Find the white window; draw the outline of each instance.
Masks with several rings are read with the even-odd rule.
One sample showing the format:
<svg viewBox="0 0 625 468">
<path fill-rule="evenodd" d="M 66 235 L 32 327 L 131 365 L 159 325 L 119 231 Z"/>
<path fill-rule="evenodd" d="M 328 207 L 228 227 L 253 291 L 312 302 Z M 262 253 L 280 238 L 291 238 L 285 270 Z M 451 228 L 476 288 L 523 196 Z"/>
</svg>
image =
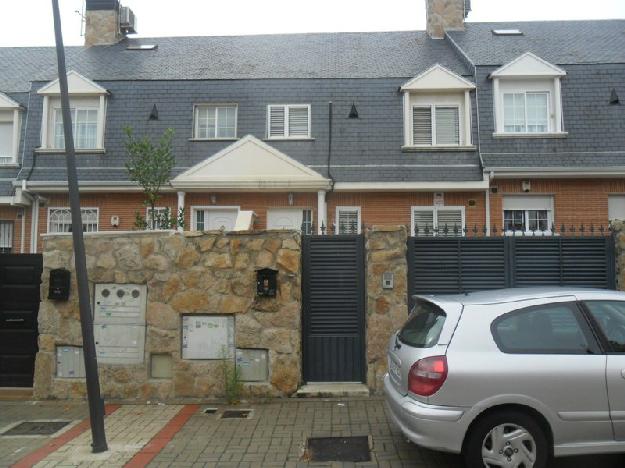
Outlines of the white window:
<svg viewBox="0 0 625 468">
<path fill-rule="evenodd" d="M 267 129 L 268 138 L 281 139 L 299 139 L 311 137 L 310 122 L 310 116 L 311 110 L 310 105 L 268 105 L 268 131 Z"/>
<path fill-rule="evenodd" d="M 506 196 L 503 201 L 503 212 L 504 230 L 507 234 L 532 235 L 550 235 L 552 232 L 553 220 L 553 201 L 552 197 L 537 196 Z"/>
<path fill-rule="evenodd" d="M 20 119 L 19 110 L 15 109 L 9 110 L 10 109 L 4 110 L 0 109 L 0 165 L 7 164 L 16 164 L 17 162 L 18 145 L 19 141 Z"/>
<path fill-rule="evenodd" d="M 504 131 L 508 133 L 546 133 L 550 131 L 549 126 L 549 92 L 524 92 L 522 93 L 504 93 L 503 97 L 504 103 Z"/>
<path fill-rule="evenodd" d="M 232 139 L 236 138 L 237 117 L 237 105 L 197 105 L 195 108 L 195 122 L 194 139 Z"/>
<path fill-rule="evenodd" d="M 98 116 L 98 108 L 70 108 L 73 129 L 74 144 L 76 149 L 92 149 L 97 148 Z M 62 112 L 61 108 L 55 108 L 54 117 L 54 140 L 53 147 L 56 149 L 65 149 L 64 130 Z"/>
<path fill-rule="evenodd" d="M 413 109 L 413 144 L 417 146 L 428 145 L 445 145 L 456 146 L 460 145 L 460 116 L 459 107 L 453 106 L 415 106 Z"/>
<path fill-rule="evenodd" d="M 72 227 L 71 210 L 68 208 L 49 208 L 48 213 L 48 233 L 65 233 L 72 232 Z M 83 232 L 98 232 L 98 223 L 99 213 L 97 208 L 81 208 L 81 212 L 83 228 Z"/>
<path fill-rule="evenodd" d="M 336 208 L 336 234 L 361 234 L 361 211 L 360 207 L 342 207 L 340 206 Z"/>
<path fill-rule="evenodd" d="M 621 220 L 625 221 L 625 195 L 610 195 L 608 198 L 608 206 L 609 220 L 612 221 L 617 220 Z"/>
<path fill-rule="evenodd" d="M 451 206 L 447 207 L 438 207 L 417 206 L 412 207 L 411 218 L 411 234 L 419 237 L 428 236 L 436 236 L 451 237 L 464 235 L 465 221 L 465 212 L 464 207 Z"/>
<path fill-rule="evenodd" d="M 152 230 L 169 229 L 169 226 L 164 226 L 164 222 L 167 215 L 171 217 L 171 209 L 164 207 L 155 207 L 153 213 L 150 207 L 147 207 L 146 210 L 146 217 L 145 217 L 147 229 Z M 155 219 L 154 226 L 152 222 L 153 218 Z"/>
<path fill-rule="evenodd" d="M 5 253 L 11 253 L 13 242 L 13 237 L 14 225 L 13 221 L 0 221 L 0 254 Z"/>
</svg>

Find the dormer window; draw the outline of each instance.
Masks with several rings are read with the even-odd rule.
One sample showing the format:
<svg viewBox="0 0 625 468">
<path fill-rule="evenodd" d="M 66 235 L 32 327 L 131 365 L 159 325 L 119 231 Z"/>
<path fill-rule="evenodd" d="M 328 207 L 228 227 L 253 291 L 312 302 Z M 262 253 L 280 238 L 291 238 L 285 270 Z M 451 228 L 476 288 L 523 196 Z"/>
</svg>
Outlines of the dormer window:
<svg viewBox="0 0 625 468">
<path fill-rule="evenodd" d="M 4 94 L 0 93 L 0 166 L 5 165 L 13 165 L 17 164 L 17 160 L 19 144 L 20 126 L 20 107 L 18 103 L 14 101 Z"/>
<path fill-rule="evenodd" d="M 70 99 L 70 109 L 75 149 L 82 152 L 104 152 L 104 137 L 107 90 L 75 72 L 71 71 L 68 74 L 68 84 Z M 65 145 L 63 120 L 60 97 L 60 89 L 58 79 L 39 89 L 38 94 L 43 95 L 43 108 L 41 142 L 41 147 L 38 151 L 64 151 Z"/>
<path fill-rule="evenodd" d="M 418 150 L 419 148 L 430 149 L 435 147 L 448 149 L 472 147 L 471 124 L 471 104 L 470 91 L 476 87 L 470 82 L 439 65 L 435 65 L 427 71 L 405 84 L 401 89 L 404 93 L 404 148 Z"/>
<path fill-rule="evenodd" d="M 565 71 L 549 63 L 530 53 L 527 53 L 492 73 L 495 123 L 494 137 L 539 137 L 562 136 L 567 135 L 563 130 L 561 95 L 561 78 L 566 75 Z"/>
</svg>

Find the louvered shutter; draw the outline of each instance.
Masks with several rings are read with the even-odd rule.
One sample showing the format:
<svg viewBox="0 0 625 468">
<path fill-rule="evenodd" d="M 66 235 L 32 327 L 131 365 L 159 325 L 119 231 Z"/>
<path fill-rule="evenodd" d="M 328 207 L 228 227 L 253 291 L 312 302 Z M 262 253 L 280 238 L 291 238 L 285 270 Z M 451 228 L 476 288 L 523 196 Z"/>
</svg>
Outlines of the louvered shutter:
<svg viewBox="0 0 625 468">
<path fill-rule="evenodd" d="M 338 219 L 339 234 L 355 234 L 359 233 L 359 215 L 358 210 L 350 210 L 343 209 L 339 210 Z"/>
<path fill-rule="evenodd" d="M 447 210 L 437 209 L 437 227 L 439 236 L 458 236 L 463 234 L 462 214 L 462 210 L 453 210 L 451 209 Z"/>
<path fill-rule="evenodd" d="M 302 136 L 307 137 L 309 134 L 309 111 L 307 106 L 290 106 L 289 109 L 289 136 Z"/>
<path fill-rule="evenodd" d="M 440 145 L 459 145 L 459 112 L 458 108 L 452 107 L 436 107 L 436 143 Z"/>
<path fill-rule="evenodd" d="M 270 106 L 269 111 L 269 137 L 285 137 L 285 106 Z"/>
<path fill-rule="evenodd" d="M 413 107 L 413 145 L 432 145 L 432 123 L 431 108 L 427 107 Z"/>
<path fill-rule="evenodd" d="M 434 212 L 432 209 L 424 210 L 415 209 L 413 214 L 414 224 L 414 230 L 413 234 L 420 237 L 425 236 L 433 236 L 434 230 Z"/>
</svg>

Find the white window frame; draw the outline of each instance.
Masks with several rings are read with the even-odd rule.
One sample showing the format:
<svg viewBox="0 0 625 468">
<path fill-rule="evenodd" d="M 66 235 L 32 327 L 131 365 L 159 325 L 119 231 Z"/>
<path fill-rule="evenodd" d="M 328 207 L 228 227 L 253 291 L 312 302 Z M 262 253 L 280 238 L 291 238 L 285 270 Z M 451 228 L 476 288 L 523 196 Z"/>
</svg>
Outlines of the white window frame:
<svg viewBox="0 0 625 468">
<path fill-rule="evenodd" d="M 47 234 L 68 234 L 67 232 L 63 232 L 55 231 L 54 232 L 50 231 L 50 224 L 51 212 L 55 210 L 68 210 L 71 214 L 71 208 L 62 206 L 57 206 L 53 207 L 49 207 L 47 211 Z M 81 207 L 81 216 L 84 210 L 92 210 L 96 212 L 96 231 L 82 231 L 85 232 L 99 232 L 99 208 L 95 207 Z"/>
<path fill-rule="evenodd" d="M 193 105 L 193 118 L 194 122 L 192 139 L 202 141 L 230 141 L 238 139 L 238 103 L 199 103 Z M 202 108 L 208 108 L 210 107 L 215 108 L 215 120 L 216 130 L 215 134 L 217 135 L 217 113 L 216 109 L 219 108 L 233 107 L 235 109 L 234 130 L 234 136 L 230 137 L 202 138 L 198 137 L 199 131 L 198 111 Z"/>
<path fill-rule="evenodd" d="M 412 206 L 410 214 L 411 218 L 411 231 L 410 235 L 414 237 L 415 229 L 415 211 L 431 211 L 433 215 L 432 217 L 433 221 L 432 232 L 432 236 L 437 236 L 440 234 L 437 232 L 438 226 L 437 211 L 460 211 L 461 213 L 462 224 L 460 228 L 461 229 L 458 236 L 452 236 L 455 237 L 460 237 L 464 236 L 464 230 L 466 226 L 466 211 L 464 206 L 443 206 L 439 207 L 435 206 Z M 449 232 L 453 232 L 453 227 L 447 227 L 452 230 Z"/>
<path fill-rule="evenodd" d="M 70 111 L 72 114 L 72 125 L 73 127 L 72 132 L 74 140 L 75 149 L 84 151 L 85 150 L 98 149 L 98 129 L 100 117 L 99 114 L 99 108 L 94 106 L 76 106 L 70 107 Z M 79 148 L 76 144 L 76 123 L 75 115 L 80 111 L 93 111 L 96 111 L 96 147 Z M 54 107 L 52 110 L 53 115 L 52 120 L 52 126 L 53 132 L 51 137 L 50 148 L 65 151 L 64 147 L 56 145 L 56 134 L 57 120 L 57 116 L 62 113 L 61 107 Z"/>
<path fill-rule="evenodd" d="M 11 153 L 7 155 L 0 155 L 0 166 L 13 166 L 17 165 L 20 142 L 21 128 L 21 119 L 20 110 L 17 108 L 12 109 L 8 108 L 0 108 L 0 112 L 12 112 L 13 116 L 12 125 L 12 144 Z M 3 123 L 11 122 L 9 120 Z"/>
<path fill-rule="evenodd" d="M 357 211 L 357 232 L 354 234 L 361 234 L 361 227 L 362 223 L 361 214 L 361 206 L 337 206 L 335 210 L 335 233 L 341 235 L 339 225 L 340 213 L 343 211 L 352 211 L 350 212 Z"/>
<path fill-rule="evenodd" d="M 207 205 L 209 206 L 201 205 L 195 205 L 190 207 L 191 209 L 191 231 L 197 231 L 196 216 L 196 211 L 209 211 L 213 210 L 215 211 L 236 210 L 237 214 L 241 211 L 240 206 L 213 205 Z"/>
<path fill-rule="evenodd" d="M 554 234 L 551 228 L 554 222 L 553 209 L 503 209 L 502 214 L 503 224 L 505 235 L 510 236 L 516 235 L 517 236 L 549 236 Z M 521 231 L 505 230 L 505 211 L 522 211 L 524 216 L 524 220 L 525 230 Z M 544 231 L 538 231 L 534 232 L 529 229 L 529 211 L 547 211 L 547 221 L 549 228 Z"/>
<path fill-rule="evenodd" d="M 98 105 L 88 104 L 83 103 L 84 97 L 78 96 L 70 97 L 70 108 L 77 110 L 97 110 L 96 146 L 93 148 L 76 148 L 76 151 L 85 153 L 94 152 L 104 152 L 104 137 L 106 121 L 107 102 L 105 95 L 98 96 Z M 41 135 L 41 149 L 56 152 L 65 152 L 65 148 L 55 148 L 55 142 L 56 114 L 56 110 L 61 109 L 60 104 L 56 102 L 52 103 L 50 99 L 57 99 L 59 98 L 46 95 L 43 98 L 43 105 Z M 75 126 L 75 121 L 71 123 Z"/>
<path fill-rule="evenodd" d="M 454 103 L 447 104 L 443 103 L 438 103 L 436 104 L 413 104 L 410 109 L 410 127 L 411 131 L 410 136 L 411 145 L 415 147 L 451 147 L 453 148 L 462 146 L 463 136 L 463 127 L 462 122 L 461 109 L 459 105 Z M 455 108 L 458 112 L 458 144 L 438 144 L 436 132 L 436 107 L 445 108 Z M 417 108 L 430 108 L 431 118 L 431 145 L 416 144 L 414 137 L 414 110 Z"/>
<path fill-rule="evenodd" d="M 311 104 L 269 104 L 267 107 L 267 119 L 266 138 L 269 140 L 300 140 L 311 139 L 312 132 L 311 109 Z M 308 111 L 308 131 L 307 135 L 301 135 L 289 136 L 289 110 L 293 107 L 306 107 Z M 275 107 L 284 107 L 284 132 L 283 136 L 271 136 L 271 109 Z"/>
<path fill-rule="evenodd" d="M 552 102 L 551 104 L 552 99 L 551 92 L 547 90 L 540 91 L 522 90 L 507 90 L 501 93 L 502 113 L 502 117 L 503 133 L 509 134 L 532 135 L 548 133 L 553 133 L 552 124 Z M 528 131 L 528 111 L 527 98 L 528 94 L 538 94 L 547 96 L 547 130 L 544 132 L 532 132 Z M 523 94 L 524 98 L 524 122 L 525 132 L 510 132 L 505 130 L 505 95 L 515 95 L 517 94 Z"/>
</svg>

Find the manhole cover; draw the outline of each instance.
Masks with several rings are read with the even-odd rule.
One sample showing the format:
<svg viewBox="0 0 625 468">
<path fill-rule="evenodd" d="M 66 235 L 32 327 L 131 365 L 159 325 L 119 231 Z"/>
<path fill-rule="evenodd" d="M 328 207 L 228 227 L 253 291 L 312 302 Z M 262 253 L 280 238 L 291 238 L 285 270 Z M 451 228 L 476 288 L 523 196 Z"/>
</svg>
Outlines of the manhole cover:
<svg viewBox="0 0 625 468">
<path fill-rule="evenodd" d="M 252 410 L 227 410 L 222 413 L 221 419 L 247 419 L 251 416 Z"/>
<path fill-rule="evenodd" d="M 322 462 L 331 461 L 358 462 L 365 462 L 371 460 L 368 437 L 366 436 L 360 436 L 356 437 L 338 437 L 308 438 L 308 456 L 310 461 L 318 461 Z"/>
<path fill-rule="evenodd" d="M 215 408 L 207 408 L 203 410 L 204 415 L 205 414 L 215 414 L 217 413 L 217 409 Z"/>
<path fill-rule="evenodd" d="M 42 436 L 54 434 L 64 427 L 68 425 L 70 421 L 27 421 L 21 423 L 2 433 L 3 436 L 14 436 L 37 435 Z"/>
</svg>

